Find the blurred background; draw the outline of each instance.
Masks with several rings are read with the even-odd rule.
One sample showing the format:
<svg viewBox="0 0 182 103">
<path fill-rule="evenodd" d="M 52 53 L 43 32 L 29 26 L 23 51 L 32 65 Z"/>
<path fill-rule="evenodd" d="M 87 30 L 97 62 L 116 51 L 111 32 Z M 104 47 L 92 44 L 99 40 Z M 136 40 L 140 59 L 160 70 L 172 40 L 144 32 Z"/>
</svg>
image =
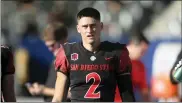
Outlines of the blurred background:
<svg viewBox="0 0 182 103">
<path fill-rule="evenodd" d="M 164 97 L 166 101 L 173 101 L 182 95 L 181 93 L 180 86 L 175 86 L 171 84 L 169 78 L 169 74 L 177 57 L 181 50 L 182 42 L 181 26 L 182 22 L 181 17 L 181 9 L 182 2 L 180 1 L 167 0 L 135 1 L 107 0 L 103 1 L 73 1 L 63 0 L 65 1 L 53 0 L 46 1 L 40 0 L 7 0 L 9 1 L 1 0 L 1 44 L 5 44 L 11 46 L 15 56 L 19 55 L 15 52 L 21 48 L 26 48 L 30 53 L 30 59 L 34 52 L 32 51 L 37 51 L 34 53 L 40 53 L 39 49 L 44 46 L 40 46 L 41 43 L 37 42 L 35 46 L 31 46 L 30 43 L 33 42 L 39 38 L 41 40 L 44 29 L 49 24 L 53 22 L 58 22 L 62 23 L 67 27 L 68 33 L 68 42 L 77 42 L 81 40 L 80 36 L 76 30 L 76 15 L 78 11 L 86 7 L 91 7 L 95 8 L 100 11 L 101 15 L 101 20 L 104 24 L 104 28 L 101 35 L 103 40 L 107 40 L 113 42 L 118 42 L 128 44 L 130 39 L 134 34 L 138 36 L 143 35 L 148 39 L 150 43 L 148 48 L 146 52 L 141 59 L 142 63 L 145 65 L 146 73 L 146 79 L 149 90 L 148 94 L 152 96 L 151 101 L 164 101 Z M 16 86 L 15 84 L 17 99 L 19 101 L 43 101 L 43 98 L 40 96 L 32 96 L 28 94 L 21 92 L 22 86 L 17 77 L 17 75 L 21 78 L 21 71 L 17 70 L 16 77 Z M 50 64 L 54 57 L 46 52 L 35 57 L 44 57 L 46 64 Z M 43 78 L 39 80 L 45 81 L 43 76 L 46 78 L 48 70 L 46 68 L 45 73 L 40 74 L 35 78 Z M 23 59 L 15 59 L 15 63 L 18 62 L 23 63 L 25 56 L 19 56 Z M 34 37 L 25 38 L 28 35 L 34 35 Z M 140 94 L 136 93 L 136 97 L 140 99 Z M 162 77 L 166 77 L 165 79 L 161 78 Z M 34 66 L 30 67 L 34 69 Z"/>
</svg>

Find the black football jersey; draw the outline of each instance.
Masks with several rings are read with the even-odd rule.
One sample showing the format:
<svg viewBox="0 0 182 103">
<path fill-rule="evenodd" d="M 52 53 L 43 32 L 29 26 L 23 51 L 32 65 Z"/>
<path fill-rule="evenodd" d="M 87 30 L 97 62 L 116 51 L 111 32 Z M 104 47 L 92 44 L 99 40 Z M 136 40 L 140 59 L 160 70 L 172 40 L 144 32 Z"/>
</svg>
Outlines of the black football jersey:
<svg viewBox="0 0 182 103">
<path fill-rule="evenodd" d="M 82 43 L 65 44 L 60 48 L 55 61 L 55 66 L 57 70 L 58 71 L 63 73 L 69 77 L 71 90 L 71 101 L 95 102 L 113 102 L 114 100 L 116 85 L 116 80 L 118 75 L 124 75 L 128 73 L 130 73 L 129 67 L 131 66 L 131 62 L 128 55 L 128 50 L 127 50 L 125 45 L 124 44 L 105 42 L 101 42 L 100 46 L 99 47 L 98 52 L 94 53 L 91 52 L 87 50 L 83 47 Z"/>
</svg>

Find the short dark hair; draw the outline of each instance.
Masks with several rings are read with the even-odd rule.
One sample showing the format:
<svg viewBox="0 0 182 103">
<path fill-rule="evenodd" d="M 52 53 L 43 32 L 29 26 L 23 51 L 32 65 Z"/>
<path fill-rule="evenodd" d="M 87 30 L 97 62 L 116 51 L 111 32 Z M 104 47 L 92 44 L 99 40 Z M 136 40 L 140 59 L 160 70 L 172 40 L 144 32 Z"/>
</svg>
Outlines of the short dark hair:
<svg viewBox="0 0 182 103">
<path fill-rule="evenodd" d="M 100 21 L 100 12 L 97 10 L 93 8 L 89 7 L 83 9 L 79 12 L 78 12 L 77 16 L 77 20 L 79 20 L 83 17 L 91 17 L 95 19 Z"/>
</svg>

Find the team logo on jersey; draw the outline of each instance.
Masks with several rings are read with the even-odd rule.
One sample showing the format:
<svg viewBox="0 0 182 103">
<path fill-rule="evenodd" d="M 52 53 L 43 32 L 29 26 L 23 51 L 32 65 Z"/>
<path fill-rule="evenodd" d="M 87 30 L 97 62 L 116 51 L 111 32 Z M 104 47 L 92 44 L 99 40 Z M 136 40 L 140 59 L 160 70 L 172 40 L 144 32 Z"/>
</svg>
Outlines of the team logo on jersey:
<svg viewBox="0 0 182 103">
<path fill-rule="evenodd" d="M 71 60 L 75 61 L 78 60 L 78 54 L 77 53 L 73 53 L 72 55 L 71 53 Z"/>
<path fill-rule="evenodd" d="M 96 57 L 95 56 L 91 56 L 90 59 L 91 61 L 95 61 L 96 59 Z"/>
</svg>

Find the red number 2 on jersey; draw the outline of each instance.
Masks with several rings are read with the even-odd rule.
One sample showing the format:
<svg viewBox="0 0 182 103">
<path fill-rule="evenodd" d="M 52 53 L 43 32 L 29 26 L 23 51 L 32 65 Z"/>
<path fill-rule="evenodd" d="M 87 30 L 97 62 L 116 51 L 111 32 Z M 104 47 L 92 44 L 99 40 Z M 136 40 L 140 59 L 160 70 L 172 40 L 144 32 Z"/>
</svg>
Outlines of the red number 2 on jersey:
<svg viewBox="0 0 182 103">
<path fill-rule="evenodd" d="M 94 79 L 94 82 L 93 83 L 89 88 L 84 97 L 85 98 L 94 98 L 95 99 L 100 98 L 100 91 L 96 93 L 95 92 L 95 91 L 99 85 L 101 81 L 100 75 L 95 72 L 93 72 L 86 75 L 86 83 L 87 83 L 92 79 Z"/>
</svg>

